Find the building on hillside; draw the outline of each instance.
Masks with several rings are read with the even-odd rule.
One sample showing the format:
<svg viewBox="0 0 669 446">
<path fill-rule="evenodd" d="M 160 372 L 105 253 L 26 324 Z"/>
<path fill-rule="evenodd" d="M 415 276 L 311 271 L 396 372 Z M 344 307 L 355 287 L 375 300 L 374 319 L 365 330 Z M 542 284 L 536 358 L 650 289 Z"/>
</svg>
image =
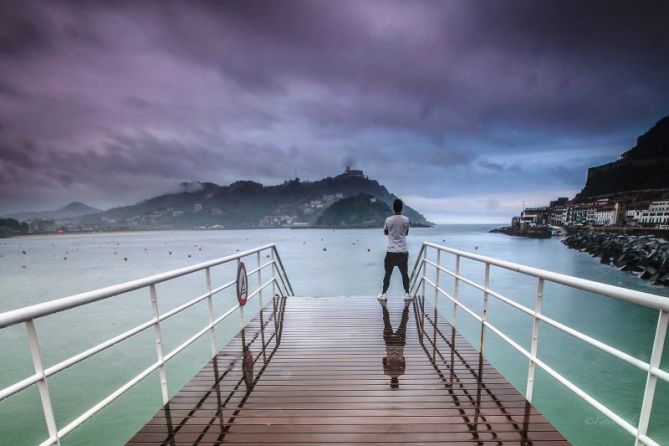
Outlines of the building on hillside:
<svg viewBox="0 0 669 446">
<path fill-rule="evenodd" d="M 564 226 L 567 222 L 568 206 L 564 205 L 557 205 L 550 207 L 549 221 L 551 225 L 556 226 Z"/>
<path fill-rule="evenodd" d="M 615 225 L 617 217 L 618 204 L 617 203 L 614 205 L 609 205 L 599 206 L 595 209 L 594 218 L 594 224 L 600 226 L 608 226 Z"/>
<path fill-rule="evenodd" d="M 364 178 L 364 174 L 363 170 L 361 170 L 351 169 L 350 166 L 347 166 L 345 172 L 340 176 L 353 177 L 357 177 Z"/>
<path fill-rule="evenodd" d="M 566 224 L 570 226 L 590 224 L 589 222 L 594 222 L 595 218 L 595 203 L 579 203 L 569 206 L 567 209 L 567 215 Z"/>
<path fill-rule="evenodd" d="M 641 225 L 648 226 L 665 225 L 669 224 L 669 200 L 664 201 L 653 201 L 648 208 L 642 211 L 640 219 Z"/>
<path fill-rule="evenodd" d="M 53 220 L 33 219 L 33 220 L 29 222 L 29 233 L 56 233 L 58 228 L 56 224 Z"/>
<path fill-rule="evenodd" d="M 548 207 L 535 207 L 533 208 L 525 208 L 521 214 L 520 220 L 522 224 L 535 225 L 544 225 L 548 223 Z"/>
<path fill-rule="evenodd" d="M 641 216 L 643 209 L 628 208 L 625 213 L 625 225 L 630 226 L 636 226 L 640 224 Z"/>
</svg>

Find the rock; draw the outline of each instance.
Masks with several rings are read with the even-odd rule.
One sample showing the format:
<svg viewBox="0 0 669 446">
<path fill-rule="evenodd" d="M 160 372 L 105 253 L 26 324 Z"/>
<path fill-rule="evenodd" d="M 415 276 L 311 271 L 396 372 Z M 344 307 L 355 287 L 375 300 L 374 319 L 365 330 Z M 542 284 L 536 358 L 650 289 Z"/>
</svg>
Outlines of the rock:
<svg viewBox="0 0 669 446">
<path fill-rule="evenodd" d="M 614 266 L 620 270 L 627 271 L 643 279 L 648 280 L 655 284 L 669 285 L 669 242 L 663 239 L 652 235 L 640 236 L 630 236 L 619 234 L 612 234 L 584 231 L 580 231 L 562 240 L 564 244 L 573 249 L 588 253 L 593 256 L 600 257 L 600 262 Z"/>
</svg>

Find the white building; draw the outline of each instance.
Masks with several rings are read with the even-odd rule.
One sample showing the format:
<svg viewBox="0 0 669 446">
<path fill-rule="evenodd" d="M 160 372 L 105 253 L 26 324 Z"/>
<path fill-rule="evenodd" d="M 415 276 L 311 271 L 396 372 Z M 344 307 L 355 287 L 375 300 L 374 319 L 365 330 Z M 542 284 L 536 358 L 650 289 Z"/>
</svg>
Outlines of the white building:
<svg viewBox="0 0 669 446">
<path fill-rule="evenodd" d="M 616 222 L 617 206 L 608 206 L 604 207 L 598 207 L 594 214 L 594 224 L 604 226 L 614 225 Z"/>
<path fill-rule="evenodd" d="M 643 210 L 641 209 L 628 209 L 626 212 L 625 216 L 625 220 L 626 224 L 634 226 L 638 224 L 640 221 Z"/>
<path fill-rule="evenodd" d="M 643 210 L 641 214 L 640 223 L 643 225 L 664 225 L 669 224 L 669 200 L 665 201 L 660 201 L 652 202 L 647 210 Z"/>
</svg>

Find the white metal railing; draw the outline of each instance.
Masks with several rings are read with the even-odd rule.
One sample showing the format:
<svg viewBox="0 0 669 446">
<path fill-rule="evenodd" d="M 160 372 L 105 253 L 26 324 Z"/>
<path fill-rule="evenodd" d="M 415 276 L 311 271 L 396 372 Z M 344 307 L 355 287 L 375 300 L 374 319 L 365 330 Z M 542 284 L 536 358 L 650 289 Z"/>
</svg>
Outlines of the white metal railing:
<svg viewBox="0 0 669 446">
<path fill-rule="evenodd" d="M 526 398 L 530 403 L 533 397 L 535 369 L 539 367 L 572 392 L 584 400 L 634 437 L 636 446 L 645 445 L 660 446 L 647 433 L 658 378 L 669 383 L 669 372 L 659 369 L 669 320 L 669 298 L 648 293 L 623 288 L 544 270 L 450 248 L 424 241 L 411 274 L 411 294 L 416 297 L 420 287 L 424 298 L 426 283 L 434 290 L 434 308 L 437 313 L 439 295 L 445 296 L 452 304 L 451 324 L 455 327 L 458 308 L 481 323 L 479 351 L 483 354 L 486 329 L 490 330 L 509 345 L 529 359 Z M 540 324 L 542 322 L 615 357 L 647 373 L 646 382 L 638 425 L 633 425 L 537 357 Z M 655 309 L 659 314 L 650 360 L 646 362 L 542 314 L 544 287 L 546 281 Z M 488 301 L 490 296 L 533 318 L 529 351 L 520 345 L 488 321 Z M 537 278 L 534 308 L 529 308 L 490 288 L 490 267 L 495 267 Z M 461 283 L 482 291 L 482 315 L 478 314 L 459 299 Z M 483 285 L 459 274 L 461 259 L 468 259 L 485 265 Z M 442 273 L 454 278 L 453 291 L 449 293 L 439 284 Z M 444 268 L 441 260 L 442 252 L 455 256 L 454 271 Z M 429 249 L 436 250 L 436 261 L 429 260 L 427 254 Z M 427 266 L 434 268 L 434 281 L 427 277 Z M 435 319 L 434 330 L 437 325 Z"/>
<path fill-rule="evenodd" d="M 294 294 L 275 244 L 268 244 L 263 246 L 214 260 L 120 284 L 13 310 L 0 314 L 0 329 L 23 323 L 26 327 L 29 346 L 35 373 L 24 379 L 0 390 L 0 401 L 24 390 L 37 383 L 49 437 L 40 446 L 60 444 L 60 440 L 153 372 L 159 370 L 163 403 L 167 403 L 169 399 L 165 364 L 202 336 L 209 332 L 212 357 L 217 353 L 215 326 L 239 309 L 242 314 L 242 324 L 245 323 L 242 310 L 243 304 L 239 303 L 218 316 L 214 316 L 213 296 L 237 284 L 236 279 L 212 289 L 211 268 L 231 262 L 241 263 L 244 258 L 255 255 L 256 267 L 246 272 L 247 278 L 255 274 L 257 278 L 256 290 L 248 294 L 248 301 L 258 296 L 260 309 L 264 307 L 263 290 L 271 286 L 271 295 L 290 296 Z M 156 354 L 157 361 L 63 427 L 57 427 L 47 382 L 50 377 L 151 327 L 154 328 Z M 35 323 L 36 319 L 143 288 L 148 288 L 152 311 L 152 318 L 137 326 L 56 364 L 45 368 L 42 360 Z M 206 299 L 208 306 L 208 323 L 183 343 L 168 353 L 163 351 L 161 322 Z M 207 292 L 162 314 L 158 310 L 157 284 L 204 270 Z M 271 268 L 270 278 L 262 282 L 262 270 Z M 271 260 L 261 264 L 261 253 L 266 253 Z"/>
</svg>

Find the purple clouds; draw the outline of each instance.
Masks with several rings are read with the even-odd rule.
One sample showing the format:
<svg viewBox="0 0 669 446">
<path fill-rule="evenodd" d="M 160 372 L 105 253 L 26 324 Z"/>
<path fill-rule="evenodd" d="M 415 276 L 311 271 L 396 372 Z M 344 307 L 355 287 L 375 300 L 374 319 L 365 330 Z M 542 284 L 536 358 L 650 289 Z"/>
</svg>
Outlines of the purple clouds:
<svg viewBox="0 0 669 446">
<path fill-rule="evenodd" d="M 441 221 L 453 216 L 503 220 L 522 203 L 580 190 L 588 165 L 615 159 L 636 137 L 669 112 L 669 8 L 666 2 L 510 2 L 464 1 L 434 2 L 314 1 L 256 2 L 252 1 L 48 2 L 4 1 L 0 33 L 0 212 L 59 206 L 76 198 L 98 207 L 127 204 L 172 189 L 183 179 L 223 183 L 249 178 L 269 184 L 284 181 L 297 169 L 300 178 L 313 179 L 338 173 L 349 159 L 430 217 Z"/>
</svg>

